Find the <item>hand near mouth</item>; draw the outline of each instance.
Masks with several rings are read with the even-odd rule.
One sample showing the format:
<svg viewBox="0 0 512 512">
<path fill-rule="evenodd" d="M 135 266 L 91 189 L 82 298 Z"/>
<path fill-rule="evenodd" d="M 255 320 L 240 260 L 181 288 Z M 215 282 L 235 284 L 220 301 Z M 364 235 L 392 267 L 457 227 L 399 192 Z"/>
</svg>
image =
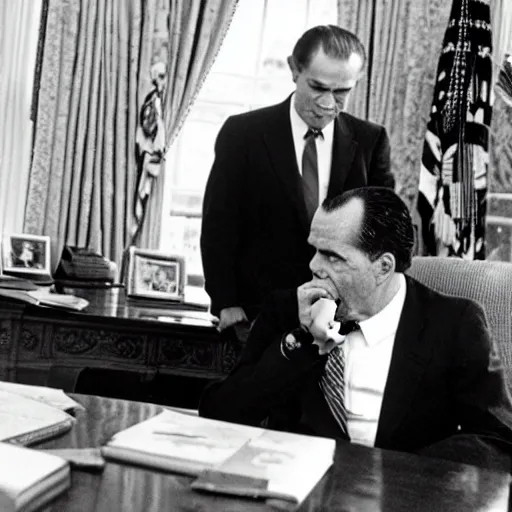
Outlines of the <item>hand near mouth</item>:
<svg viewBox="0 0 512 512">
<path fill-rule="evenodd" d="M 297 289 L 298 311 L 299 320 L 300 324 L 309 330 L 312 322 L 311 308 L 320 298 L 334 300 L 335 296 L 335 290 L 330 290 L 324 281 L 313 279 L 313 280 L 302 285 Z"/>
</svg>

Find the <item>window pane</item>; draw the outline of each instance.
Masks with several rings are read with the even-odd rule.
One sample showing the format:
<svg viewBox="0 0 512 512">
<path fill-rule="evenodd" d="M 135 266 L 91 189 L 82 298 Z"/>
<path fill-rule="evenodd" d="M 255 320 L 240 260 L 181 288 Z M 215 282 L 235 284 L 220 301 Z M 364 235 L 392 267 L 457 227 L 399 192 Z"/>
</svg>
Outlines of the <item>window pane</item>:
<svg viewBox="0 0 512 512">
<path fill-rule="evenodd" d="M 199 190 L 203 189 L 207 179 L 210 167 L 213 161 L 214 149 L 214 142 L 220 126 L 219 125 L 200 121 L 192 121 L 183 126 L 179 142 L 179 151 L 177 157 L 174 161 L 175 169 L 170 169 L 173 174 L 173 187 L 184 188 L 195 190 Z"/>
<path fill-rule="evenodd" d="M 191 110 L 184 125 L 186 127 L 189 123 L 202 121 L 201 122 L 214 124 L 220 127 L 225 120 L 231 115 L 242 112 L 246 110 L 245 104 L 237 104 L 214 102 L 207 102 L 197 101 Z M 179 133 L 178 138 L 183 134 Z"/>
<path fill-rule="evenodd" d="M 306 28 L 324 24 L 338 24 L 337 15 L 338 10 L 337 3 L 331 0 L 311 0 L 309 4 L 307 26 Z"/>
<path fill-rule="evenodd" d="M 181 254 L 184 255 L 186 263 L 186 271 L 187 275 L 202 275 L 202 267 L 199 246 L 199 238 L 201 221 L 200 218 L 189 218 L 182 216 L 168 216 L 164 228 L 168 234 L 161 246 L 161 250 L 171 253 Z"/>
<path fill-rule="evenodd" d="M 286 59 L 291 54 L 294 44 L 300 35 L 304 32 L 306 24 L 307 5 L 308 1 L 286 0 L 281 0 L 277 1 L 269 1 L 267 5 L 267 10 L 263 35 L 262 52 L 259 61 L 259 67 L 258 72 L 263 76 L 274 76 L 289 77 L 289 71 Z"/>
<path fill-rule="evenodd" d="M 205 82 L 200 97 L 200 101 L 215 101 L 246 104 L 247 99 L 247 94 L 252 91 L 254 77 L 246 77 L 223 73 L 217 73 L 210 76 Z"/>
<path fill-rule="evenodd" d="M 259 41 L 259 37 L 262 26 L 264 4 L 266 0 L 241 0 L 238 5 L 236 12 L 222 47 L 212 68 L 211 72 L 214 73 L 220 72 L 233 73 L 235 67 L 237 73 L 249 76 L 254 75 L 257 61 Z"/>
<path fill-rule="evenodd" d="M 200 217 L 202 206 L 203 190 L 198 190 L 177 188 L 171 192 L 171 206 L 170 215 L 183 215 L 193 217 Z"/>
<path fill-rule="evenodd" d="M 258 108 L 262 106 L 266 106 L 283 101 L 289 95 L 294 91 L 294 84 L 290 78 L 282 79 L 263 78 L 256 81 L 255 88 L 254 100 L 251 106 L 253 108 Z"/>
</svg>

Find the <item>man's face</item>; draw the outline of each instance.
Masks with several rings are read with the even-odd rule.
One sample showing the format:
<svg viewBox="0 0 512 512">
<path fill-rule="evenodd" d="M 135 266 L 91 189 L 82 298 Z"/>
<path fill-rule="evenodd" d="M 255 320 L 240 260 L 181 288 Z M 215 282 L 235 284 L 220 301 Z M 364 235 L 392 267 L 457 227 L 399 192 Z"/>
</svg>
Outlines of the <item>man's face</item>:
<svg viewBox="0 0 512 512">
<path fill-rule="evenodd" d="M 296 85 L 295 98 L 295 106 L 299 115 L 309 127 L 322 129 L 344 109 L 350 92 L 356 84 L 361 74 L 363 63 L 361 57 L 354 52 L 347 61 L 333 58 L 326 55 L 321 47 L 312 57 L 308 67 L 299 71 L 291 56 L 289 60 L 289 65 L 292 72 L 292 78 Z"/>
<path fill-rule="evenodd" d="M 355 246 L 356 235 L 359 231 L 363 213 L 363 206 L 361 200 L 354 198 L 337 211 L 330 213 L 324 212 L 321 208 L 317 210 L 312 222 L 311 230 L 308 242 L 317 250 L 310 263 L 310 267 L 317 282 L 329 292 L 333 299 L 339 299 L 340 303 L 336 314 L 336 318 L 343 321 L 354 320 L 363 320 L 373 314 L 373 308 L 376 298 L 376 293 L 378 284 L 376 279 L 378 262 L 372 262 L 366 254 Z"/>
</svg>

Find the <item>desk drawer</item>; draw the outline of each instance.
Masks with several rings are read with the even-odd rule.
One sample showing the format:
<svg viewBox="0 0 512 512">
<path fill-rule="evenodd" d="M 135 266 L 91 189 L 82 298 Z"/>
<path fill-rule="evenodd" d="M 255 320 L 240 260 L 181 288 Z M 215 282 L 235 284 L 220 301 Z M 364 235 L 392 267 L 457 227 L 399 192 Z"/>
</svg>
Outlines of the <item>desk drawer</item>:
<svg viewBox="0 0 512 512">
<path fill-rule="evenodd" d="M 209 341 L 198 340 L 197 335 L 186 333 L 177 333 L 170 336 L 154 338 L 155 342 L 155 357 L 154 364 L 159 368 L 179 368 L 185 370 L 201 370 L 207 372 L 214 372 L 218 371 L 217 354 L 217 344 Z"/>
<path fill-rule="evenodd" d="M 89 359 L 114 361 L 147 363 L 148 357 L 148 348 L 145 335 L 121 330 L 90 329 L 65 326 L 54 326 L 51 338 L 51 357 L 55 360 L 67 359 L 75 357 L 82 359 Z"/>
</svg>

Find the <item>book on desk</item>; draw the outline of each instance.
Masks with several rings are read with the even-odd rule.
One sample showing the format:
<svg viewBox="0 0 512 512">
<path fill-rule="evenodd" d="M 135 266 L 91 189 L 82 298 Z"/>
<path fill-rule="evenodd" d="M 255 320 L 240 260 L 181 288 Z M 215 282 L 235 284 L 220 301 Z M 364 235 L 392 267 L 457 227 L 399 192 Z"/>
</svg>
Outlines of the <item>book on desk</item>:
<svg viewBox="0 0 512 512">
<path fill-rule="evenodd" d="M 0 381 L 0 391 L 3 391 L 41 402 L 47 405 L 69 413 L 74 413 L 78 410 L 84 410 L 83 406 L 71 398 L 62 390 L 49 387 L 25 384 L 13 382 Z M 60 418 L 60 413 L 58 413 Z"/>
<path fill-rule="evenodd" d="M 190 486 L 196 490 L 256 498 L 274 498 L 299 503 L 305 498 L 332 464 L 336 441 L 332 439 L 280 432 L 254 427 L 207 419 L 168 410 L 156 416 L 118 433 L 101 449 L 104 457 L 115 461 L 140 465 L 161 470 L 186 474 L 198 477 Z"/>
<path fill-rule="evenodd" d="M 22 394 L 4 390 L 0 386 L 0 441 L 24 445 L 31 445 L 66 432 L 71 429 L 75 421 L 73 417 L 59 408 L 48 404 L 40 400 L 27 397 Z"/>
<path fill-rule="evenodd" d="M 0 287 L 0 297 L 17 300 L 30 304 L 57 308 L 74 311 L 81 311 L 90 303 L 85 299 L 81 298 L 74 295 L 54 293 L 47 287 L 41 287 L 34 290 L 7 288 Z"/>
<path fill-rule="evenodd" d="M 69 488 L 71 484 L 69 463 L 63 459 L 55 455 L 10 444 L 0 442 L 0 511 L 5 512 L 31 512 L 37 510 Z"/>
</svg>

